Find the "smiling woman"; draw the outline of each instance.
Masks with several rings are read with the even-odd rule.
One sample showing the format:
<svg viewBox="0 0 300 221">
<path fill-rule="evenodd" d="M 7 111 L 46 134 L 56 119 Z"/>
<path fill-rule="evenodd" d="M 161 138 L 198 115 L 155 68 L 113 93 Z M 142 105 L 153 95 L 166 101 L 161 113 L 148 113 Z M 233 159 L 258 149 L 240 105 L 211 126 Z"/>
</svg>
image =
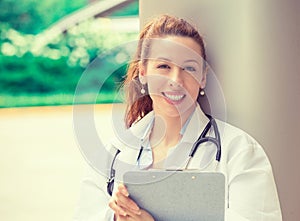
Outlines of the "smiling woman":
<svg viewBox="0 0 300 221">
<path fill-rule="evenodd" d="M 148 60 L 152 60 L 154 59 L 159 60 L 163 57 L 172 62 L 177 66 L 182 67 L 183 63 L 191 60 L 192 58 L 199 66 L 198 76 L 203 75 L 203 81 L 201 85 L 204 89 L 206 81 L 205 75 L 206 63 L 202 61 L 206 61 L 206 53 L 203 39 L 194 27 L 181 18 L 180 22 L 173 21 L 175 26 L 170 25 L 172 18 L 170 18 L 169 24 L 164 19 L 158 20 L 154 23 L 148 23 L 140 34 L 140 44 L 137 50 L 137 60 L 130 65 L 124 85 L 128 85 L 127 95 L 128 109 L 127 108 L 126 123 L 127 127 L 129 127 L 138 119 L 142 117 L 152 110 L 152 100 L 149 95 L 143 96 L 143 100 L 139 99 L 139 93 L 138 84 L 132 83 L 132 80 L 139 78 L 140 83 L 144 84 L 143 73 L 139 74 L 140 69 L 141 67 L 141 71 L 145 71 L 146 64 Z M 178 36 L 177 39 L 182 44 L 177 44 L 171 41 L 174 37 Z M 182 61 L 181 53 L 187 57 L 187 60 Z M 198 103 L 200 103 L 200 96 L 199 96 Z M 179 36 L 184 36 L 184 38 L 179 38 Z M 199 78 L 197 82 L 201 81 Z M 168 39 L 164 38 L 168 37 Z"/>
<path fill-rule="evenodd" d="M 160 39 L 151 39 L 151 49 L 149 50 L 148 57 L 142 57 L 139 68 L 140 77 L 139 77 L 141 84 L 147 84 L 149 95 L 151 97 L 153 104 L 153 109 L 156 109 L 156 113 L 160 115 L 165 113 L 172 116 L 181 115 L 183 122 L 184 122 L 194 109 L 194 105 L 199 95 L 199 91 L 205 88 L 206 80 L 206 72 L 203 68 L 204 61 L 201 54 L 202 54 L 203 49 L 201 49 L 198 43 L 192 39 L 187 37 L 171 36 Z"/>
<path fill-rule="evenodd" d="M 196 29 L 183 19 L 167 15 L 161 15 L 151 21 L 142 30 L 135 58 L 128 69 L 124 86 L 127 93 L 127 110 L 125 114 L 125 123 L 127 128 L 120 127 L 120 121 L 116 124 L 115 137 L 108 146 L 95 152 L 85 149 L 85 156 L 91 156 L 88 161 L 93 168 L 82 182 L 82 193 L 75 220 L 116 220 L 151 221 L 159 219 L 147 208 L 148 204 L 141 206 L 132 198 L 127 188 L 123 183 L 123 176 L 129 170 L 170 170 L 175 171 L 189 169 L 216 174 L 221 173 L 225 178 L 224 188 L 225 192 L 223 200 L 225 212 L 218 221 L 255 221 L 259 220 L 270 221 L 281 221 L 282 217 L 271 165 L 262 147 L 247 133 L 225 122 L 216 119 L 202 109 L 201 104 L 202 90 L 206 87 L 208 65 L 205 64 L 205 50 L 202 38 Z M 166 217 L 165 221 L 175 220 L 168 216 L 169 204 L 162 205 Z M 169 186 L 165 186 L 164 191 L 170 191 Z M 181 211 L 180 216 L 184 215 L 188 211 Z M 102 175 L 97 174 L 94 169 Z M 199 220 L 204 218 L 199 216 Z"/>
</svg>

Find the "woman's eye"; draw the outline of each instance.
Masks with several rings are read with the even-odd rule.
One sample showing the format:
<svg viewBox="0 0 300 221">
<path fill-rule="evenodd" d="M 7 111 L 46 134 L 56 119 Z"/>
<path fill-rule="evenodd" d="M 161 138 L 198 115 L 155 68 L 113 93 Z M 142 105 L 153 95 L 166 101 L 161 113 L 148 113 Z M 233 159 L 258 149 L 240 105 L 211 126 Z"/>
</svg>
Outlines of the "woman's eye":
<svg viewBox="0 0 300 221">
<path fill-rule="evenodd" d="M 191 66 L 186 66 L 188 67 L 184 67 L 184 71 L 185 70 L 189 72 L 196 72 L 196 68 Z"/>
<path fill-rule="evenodd" d="M 157 68 L 162 69 L 170 69 L 170 66 L 166 64 L 161 64 L 157 66 Z"/>
</svg>

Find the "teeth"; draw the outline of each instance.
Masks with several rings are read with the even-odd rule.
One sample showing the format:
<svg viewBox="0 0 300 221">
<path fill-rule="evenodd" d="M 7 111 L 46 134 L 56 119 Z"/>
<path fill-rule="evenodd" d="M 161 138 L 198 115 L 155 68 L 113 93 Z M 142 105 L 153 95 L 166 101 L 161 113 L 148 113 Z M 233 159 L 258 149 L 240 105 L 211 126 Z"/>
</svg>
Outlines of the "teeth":
<svg viewBox="0 0 300 221">
<path fill-rule="evenodd" d="M 176 101 L 182 100 L 181 99 L 185 96 L 183 95 L 175 95 L 165 94 L 165 96 L 171 100 Z"/>
</svg>

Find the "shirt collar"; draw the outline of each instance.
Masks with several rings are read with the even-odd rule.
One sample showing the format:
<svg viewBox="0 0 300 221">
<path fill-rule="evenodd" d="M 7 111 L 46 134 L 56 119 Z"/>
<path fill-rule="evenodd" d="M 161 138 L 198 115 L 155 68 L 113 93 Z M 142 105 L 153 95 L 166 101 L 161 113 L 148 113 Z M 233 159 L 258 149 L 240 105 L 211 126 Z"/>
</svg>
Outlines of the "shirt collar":
<svg viewBox="0 0 300 221">
<path fill-rule="evenodd" d="M 183 126 L 180 132 L 182 136 L 181 142 L 183 142 L 194 143 L 197 139 L 199 135 L 203 131 L 209 120 L 205 114 L 203 112 L 198 104 L 197 103 L 195 110 L 189 117 Z M 140 139 L 141 143 L 147 143 L 149 139 L 150 133 L 152 129 L 154 122 L 154 120 L 155 116 L 153 111 L 152 111 L 147 114 L 147 115 L 134 125 L 131 127 L 132 131 L 136 136 L 141 138 Z"/>
<path fill-rule="evenodd" d="M 150 132 L 152 127 L 150 123 L 154 119 L 154 115 L 153 111 L 151 111 L 139 121 L 134 124 L 128 129 L 119 131 L 115 134 L 115 138 L 111 140 L 112 145 L 116 147 L 122 151 L 124 148 L 126 149 L 139 150 L 137 149 L 141 144 L 141 140 L 147 139 L 145 138 L 150 135 L 146 132 Z"/>
<path fill-rule="evenodd" d="M 183 126 L 180 132 L 182 136 L 181 142 L 194 143 L 197 139 L 200 133 L 202 132 L 209 120 L 206 116 L 202 111 L 199 105 L 197 104 L 194 112 L 192 113 Z M 137 142 L 141 144 L 147 144 L 149 140 L 150 133 L 153 126 L 154 120 L 155 114 L 154 116 L 154 111 L 151 111 L 139 121 L 130 127 L 131 128 L 121 135 L 123 142 L 127 140 L 128 141 L 124 143 L 130 142 L 128 143 L 133 143 L 132 138 Z M 130 141 L 127 139 L 131 136 Z M 120 139 L 120 134 L 119 137 Z"/>
<path fill-rule="evenodd" d="M 209 121 L 209 120 L 205 114 L 204 114 L 199 105 L 197 105 L 194 112 L 190 117 L 187 122 L 185 126 L 184 132 L 181 141 L 182 142 L 194 143 L 198 138 L 201 133 L 202 132 Z"/>
<path fill-rule="evenodd" d="M 132 134 L 133 134 L 137 137 L 138 137 L 142 140 L 146 139 L 150 134 L 150 132 L 152 128 L 154 120 L 154 111 L 152 111 L 150 112 L 140 120 L 136 123 L 131 126 L 129 130 L 130 130 Z"/>
<path fill-rule="evenodd" d="M 190 115 L 189 118 L 188 118 L 183 126 L 180 131 L 180 135 L 183 135 L 184 134 L 191 119 L 194 113 Z"/>
</svg>

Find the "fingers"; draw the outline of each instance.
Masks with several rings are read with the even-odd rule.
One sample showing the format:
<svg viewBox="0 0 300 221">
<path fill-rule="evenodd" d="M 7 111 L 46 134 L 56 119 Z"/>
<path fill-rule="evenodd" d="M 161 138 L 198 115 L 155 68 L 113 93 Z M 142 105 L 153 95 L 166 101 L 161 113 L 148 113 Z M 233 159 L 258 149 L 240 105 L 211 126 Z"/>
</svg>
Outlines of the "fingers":
<svg viewBox="0 0 300 221">
<path fill-rule="evenodd" d="M 141 210 L 140 209 L 136 203 L 131 199 L 129 198 L 129 194 L 126 187 L 122 184 L 121 183 L 118 187 L 118 189 L 119 191 L 115 194 L 120 197 L 120 203 L 122 207 L 129 208 L 135 211 Z M 124 206 L 124 202 L 126 203 Z M 118 200 L 117 203 L 119 203 Z"/>
<path fill-rule="evenodd" d="M 151 214 L 146 211 L 141 209 L 141 213 L 140 215 L 128 216 L 130 215 L 124 216 L 120 216 L 116 215 L 116 221 L 154 221 L 154 219 L 151 215 Z"/>
<path fill-rule="evenodd" d="M 128 197 L 129 195 L 129 194 L 126 187 L 125 188 L 124 184 L 119 184 L 118 188 L 119 192 L 120 192 L 124 195 Z"/>
<path fill-rule="evenodd" d="M 109 205 L 112 210 L 113 210 L 116 215 L 121 216 L 128 216 L 133 217 L 139 215 L 140 215 L 141 212 L 138 210 L 134 210 L 130 208 L 123 206 L 119 205 L 119 203 L 118 203 L 114 200 L 113 200 L 109 202 Z M 122 205 L 124 205 L 123 203 Z"/>
<path fill-rule="evenodd" d="M 127 216 L 127 214 L 121 207 L 117 205 L 116 201 L 112 198 L 111 199 L 109 202 L 109 207 L 113 210 L 117 217 L 118 216 Z"/>
<path fill-rule="evenodd" d="M 109 202 L 109 207 L 114 211 L 116 215 L 125 216 L 133 216 L 140 215 L 141 213 L 140 209 L 137 205 L 133 200 L 129 198 L 129 194 L 126 188 L 123 184 L 120 184 L 118 187 L 117 191 L 114 192 L 112 197 L 110 201 Z"/>
</svg>

